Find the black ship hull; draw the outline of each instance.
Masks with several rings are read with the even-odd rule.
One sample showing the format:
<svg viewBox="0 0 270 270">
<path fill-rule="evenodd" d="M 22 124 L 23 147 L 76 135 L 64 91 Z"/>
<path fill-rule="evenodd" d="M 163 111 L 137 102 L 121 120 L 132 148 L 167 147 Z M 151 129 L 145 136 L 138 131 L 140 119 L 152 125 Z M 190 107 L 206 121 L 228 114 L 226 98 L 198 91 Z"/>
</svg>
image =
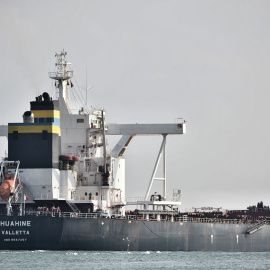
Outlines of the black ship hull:
<svg viewBox="0 0 270 270">
<path fill-rule="evenodd" d="M 210 223 L 156 221 L 99 218 L 82 218 L 42 216 L 29 215 L 31 216 L 0 216 L 0 250 L 78 250 L 123 251 L 228 251 L 232 252 L 253 251 L 270 251 L 270 225 L 265 225 L 254 233 L 248 234 L 247 232 L 253 224 L 232 224 Z"/>
</svg>

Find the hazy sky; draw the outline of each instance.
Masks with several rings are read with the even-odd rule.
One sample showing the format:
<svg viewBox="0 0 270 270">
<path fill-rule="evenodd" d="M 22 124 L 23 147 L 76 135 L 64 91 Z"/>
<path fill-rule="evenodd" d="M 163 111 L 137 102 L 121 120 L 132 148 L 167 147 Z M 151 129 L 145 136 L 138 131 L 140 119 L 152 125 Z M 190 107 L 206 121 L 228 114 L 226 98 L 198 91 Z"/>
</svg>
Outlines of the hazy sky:
<svg viewBox="0 0 270 270">
<path fill-rule="evenodd" d="M 88 105 L 106 109 L 108 123 L 158 123 L 175 122 L 177 117 L 187 118 L 187 135 L 167 137 L 167 185 L 168 195 L 172 195 L 172 188 L 182 189 L 182 210 L 194 207 L 210 206 L 231 209 L 243 209 L 262 200 L 265 204 L 270 205 L 270 91 L 270 53 L 270 1 L 256 0 L 252 1 L 168 0 L 120 0 L 28 1 L 0 0 L 0 73 L 1 79 L 0 94 L 0 124 L 11 122 L 21 122 L 24 111 L 29 110 L 29 102 L 44 91 L 54 93 L 53 81 L 48 78 L 47 71 L 54 71 L 55 53 L 65 49 L 68 53 L 68 60 L 73 64 L 75 89 L 86 88 L 86 72 L 88 86 L 94 86 L 88 93 Z M 135 137 L 126 155 L 127 196 L 145 195 L 162 137 Z M 6 138 L 0 138 L 0 156 L 4 155 L 7 145 Z M 152 192 L 159 191 L 159 187 L 155 185 Z"/>
</svg>

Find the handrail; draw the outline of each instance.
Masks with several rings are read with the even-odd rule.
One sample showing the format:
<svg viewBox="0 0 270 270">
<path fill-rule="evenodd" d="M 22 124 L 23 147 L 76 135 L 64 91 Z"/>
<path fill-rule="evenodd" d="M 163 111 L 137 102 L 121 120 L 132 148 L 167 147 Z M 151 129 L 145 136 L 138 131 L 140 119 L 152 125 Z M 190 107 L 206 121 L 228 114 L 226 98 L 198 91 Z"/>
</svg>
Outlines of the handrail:
<svg viewBox="0 0 270 270">
<path fill-rule="evenodd" d="M 143 197 L 118 197 L 112 199 L 112 203 L 123 202 L 132 202 L 137 203 L 135 202 L 145 201 L 145 198 Z M 59 193 L 58 196 L 54 196 L 57 197 L 58 197 L 62 199 L 66 199 L 71 201 L 74 200 L 89 200 L 89 195 L 85 196 L 86 195 L 77 195 L 70 198 L 66 194 L 62 193 Z M 53 194 L 51 193 L 35 193 L 33 195 L 35 199 L 50 199 L 54 198 Z M 90 200 L 104 200 L 105 198 L 104 196 L 100 196 L 92 195 Z M 167 201 L 172 202 L 177 202 L 180 200 L 177 200 L 173 197 L 167 197 L 166 200 L 160 200 L 165 202 Z"/>
<path fill-rule="evenodd" d="M 72 212 L 42 211 L 26 211 L 26 215 L 49 216 L 65 218 L 90 218 L 94 219 L 103 218 L 120 219 L 127 220 L 156 221 L 158 219 L 151 217 L 148 218 L 150 219 L 146 219 L 144 215 L 140 214 L 141 215 L 135 215 L 117 216 L 113 215 L 110 217 L 105 213 L 76 213 Z M 202 218 L 180 217 L 174 217 L 172 222 L 187 223 L 197 223 L 226 224 L 224 223 L 231 224 L 251 224 L 249 223 L 256 224 L 254 223 L 255 222 L 238 219 L 231 219 L 209 218 Z M 161 219 L 158 221 L 162 221 L 167 222 L 172 221 L 171 217 L 168 219 Z M 270 221 L 264 221 L 266 225 L 270 225 Z M 167 216 L 170 217 L 170 215 Z"/>
<path fill-rule="evenodd" d="M 145 197 L 124 197 L 123 200 L 128 202 L 132 202 L 145 201 Z M 161 201 L 167 201 L 178 202 L 181 200 L 177 198 L 172 196 L 168 196 L 167 198 L 166 196 L 166 200 L 162 199 Z"/>
<path fill-rule="evenodd" d="M 57 198 L 63 199 L 71 201 L 70 202 L 78 200 L 89 200 L 89 195 L 87 196 L 82 196 L 76 195 L 78 196 L 74 196 L 71 198 L 68 197 L 70 196 L 63 194 L 65 193 L 60 193 L 54 197 L 52 193 L 34 193 L 33 195 L 34 199 L 50 199 Z M 105 196 L 98 196 L 92 195 L 90 201 L 93 200 L 104 200 L 105 198 Z"/>
<path fill-rule="evenodd" d="M 229 219 L 211 218 L 199 218 L 185 217 L 181 217 L 177 219 L 179 220 L 177 221 L 181 222 L 185 222 L 202 223 L 229 223 L 236 224 L 243 223 L 243 221 L 238 219 Z"/>
</svg>

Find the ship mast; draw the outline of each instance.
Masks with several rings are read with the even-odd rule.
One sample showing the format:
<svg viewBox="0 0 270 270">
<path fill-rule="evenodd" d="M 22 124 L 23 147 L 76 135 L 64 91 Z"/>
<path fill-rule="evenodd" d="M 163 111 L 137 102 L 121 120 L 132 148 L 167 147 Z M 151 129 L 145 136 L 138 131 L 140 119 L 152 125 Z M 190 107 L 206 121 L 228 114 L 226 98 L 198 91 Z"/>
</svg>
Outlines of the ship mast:
<svg viewBox="0 0 270 270">
<path fill-rule="evenodd" d="M 70 113 L 71 113 L 69 108 L 68 101 L 68 92 L 67 85 L 69 84 L 70 80 L 73 76 L 73 71 L 67 71 L 67 65 L 69 65 L 72 63 L 67 63 L 66 58 L 67 52 L 65 52 L 64 50 L 59 54 L 56 53 L 55 55 L 57 58 L 57 60 L 55 64 L 57 67 L 57 72 L 49 72 L 49 76 L 50 78 L 55 80 L 58 82 L 57 86 L 59 90 L 59 99 L 61 96 L 64 100 Z"/>
</svg>

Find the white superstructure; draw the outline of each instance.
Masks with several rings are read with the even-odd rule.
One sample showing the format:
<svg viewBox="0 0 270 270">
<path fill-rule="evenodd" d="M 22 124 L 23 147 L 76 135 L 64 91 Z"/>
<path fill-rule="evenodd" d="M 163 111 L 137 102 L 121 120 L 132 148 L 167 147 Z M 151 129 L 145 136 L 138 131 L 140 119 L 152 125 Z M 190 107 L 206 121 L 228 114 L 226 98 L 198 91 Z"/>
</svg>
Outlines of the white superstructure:
<svg viewBox="0 0 270 270">
<path fill-rule="evenodd" d="M 67 201 L 75 211 L 80 204 L 89 205 L 88 212 L 102 212 L 106 213 L 110 216 L 115 215 L 125 216 L 125 207 L 127 204 L 132 205 L 142 205 L 147 217 L 149 211 L 157 211 L 165 210 L 165 206 L 169 206 L 180 205 L 179 198 L 166 202 L 166 157 L 165 148 L 167 135 L 174 134 L 184 134 L 186 131 L 186 124 L 183 119 L 177 123 L 171 124 L 107 124 L 105 110 L 93 109 L 89 114 L 82 108 L 77 114 L 73 114 L 70 109 L 68 99 L 72 84 L 71 79 L 73 75 L 73 71 L 67 71 L 68 64 L 66 60 L 66 52 L 62 51 L 60 54 L 56 54 L 57 59 L 56 63 L 57 71 L 49 73 L 49 77 L 55 81 L 55 85 L 59 93 L 59 99 L 58 97 L 60 116 L 59 114 L 61 141 L 61 147 L 59 168 L 35 169 L 22 169 L 22 180 L 27 188 L 24 192 L 29 196 L 29 202 L 48 201 Z M 125 191 L 125 162 L 124 155 L 133 137 L 137 135 L 157 135 L 161 134 L 163 139 L 161 146 L 145 198 L 135 201 L 127 201 Z M 154 180 L 163 180 L 163 194 L 159 196 L 150 196 L 151 187 Z M 115 135 L 122 135 L 122 137 L 109 154 L 106 150 L 106 136 L 112 136 Z M 156 178 L 155 175 L 161 156 L 163 156 L 163 178 Z M 6 128 L 1 126 L 0 135 L 6 136 Z M 74 158 L 72 162 L 67 162 L 64 160 L 70 156 Z"/>
</svg>

